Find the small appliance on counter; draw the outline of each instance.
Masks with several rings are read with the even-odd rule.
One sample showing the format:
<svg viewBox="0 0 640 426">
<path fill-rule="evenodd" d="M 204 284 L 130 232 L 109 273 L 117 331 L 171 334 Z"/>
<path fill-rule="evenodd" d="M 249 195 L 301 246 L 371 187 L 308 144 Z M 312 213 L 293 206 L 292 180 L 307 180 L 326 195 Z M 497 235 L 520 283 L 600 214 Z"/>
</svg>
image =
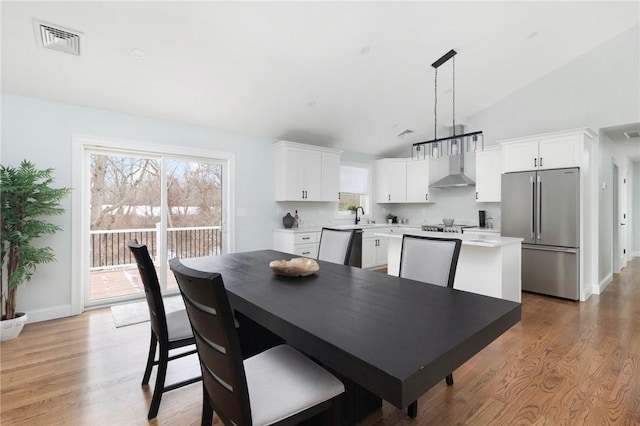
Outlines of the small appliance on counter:
<svg viewBox="0 0 640 426">
<path fill-rule="evenodd" d="M 484 210 L 479 210 L 479 227 L 481 228 L 485 228 L 486 226 L 486 211 Z"/>
</svg>

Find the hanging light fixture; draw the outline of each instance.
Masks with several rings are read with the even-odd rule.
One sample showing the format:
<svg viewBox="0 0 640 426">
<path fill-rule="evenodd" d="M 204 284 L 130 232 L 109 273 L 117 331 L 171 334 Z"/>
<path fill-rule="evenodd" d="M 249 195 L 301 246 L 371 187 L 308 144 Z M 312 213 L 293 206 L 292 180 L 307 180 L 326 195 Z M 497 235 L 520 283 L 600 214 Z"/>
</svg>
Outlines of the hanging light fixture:
<svg viewBox="0 0 640 426">
<path fill-rule="evenodd" d="M 432 64 L 432 66 L 435 70 L 434 77 L 434 137 L 432 140 L 414 143 L 412 146 L 412 158 L 438 158 L 445 154 L 451 156 L 459 155 L 466 151 L 476 151 L 484 149 L 484 140 L 482 131 L 473 132 L 456 135 L 455 110 L 455 55 L 458 53 L 452 49 Z M 453 100 L 452 131 L 452 136 L 437 138 L 437 88 L 438 68 L 452 58 L 452 96 Z"/>
</svg>

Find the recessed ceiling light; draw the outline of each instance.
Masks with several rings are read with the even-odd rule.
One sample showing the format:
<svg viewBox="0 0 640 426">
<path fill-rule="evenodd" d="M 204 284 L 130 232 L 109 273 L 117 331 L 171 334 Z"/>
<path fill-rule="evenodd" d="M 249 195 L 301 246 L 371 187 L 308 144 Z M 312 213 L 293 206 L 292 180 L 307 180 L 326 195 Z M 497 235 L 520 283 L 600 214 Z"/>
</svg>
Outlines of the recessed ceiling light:
<svg viewBox="0 0 640 426">
<path fill-rule="evenodd" d="M 317 101 L 315 100 L 311 100 L 308 102 L 308 106 L 311 107 L 315 106 L 317 103 Z"/>
<path fill-rule="evenodd" d="M 133 58 L 140 59 L 144 58 L 146 55 L 146 54 L 143 50 L 136 48 L 132 49 L 131 48 L 130 54 Z"/>
<path fill-rule="evenodd" d="M 530 40 L 538 36 L 538 32 L 537 31 L 535 31 L 531 33 L 527 36 L 528 41 L 529 40 Z"/>
<path fill-rule="evenodd" d="M 360 53 L 362 55 L 364 55 L 370 53 L 370 46 L 365 46 L 361 48 Z"/>
</svg>

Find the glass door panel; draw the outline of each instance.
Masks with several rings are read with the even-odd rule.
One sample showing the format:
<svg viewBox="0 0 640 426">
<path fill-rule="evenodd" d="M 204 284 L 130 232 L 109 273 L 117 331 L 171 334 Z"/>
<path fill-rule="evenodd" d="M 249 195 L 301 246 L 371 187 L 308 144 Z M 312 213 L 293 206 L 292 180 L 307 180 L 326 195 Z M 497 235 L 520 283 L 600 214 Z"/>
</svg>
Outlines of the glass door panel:
<svg viewBox="0 0 640 426">
<path fill-rule="evenodd" d="M 175 257 L 184 258 L 217 255 L 222 252 L 222 223 L 223 219 L 222 200 L 222 186 L 223 168 L 222 164 L 210 161 L 171 158 L 167 160 L 167 202 L 168 206 L 166 239 L 167 243 L 167 260 Z M 167 290 L 178 289 L 172 274 L 167 273 Z"/>
<path fill-rule="evenodd" d="M 89 157 L 90 163 L 90 191 L 89 272 L 89 303 L 107 299 L 119 299 L 144 294 L 144 290 L 133 258 L 126 245 L 129 240 L 136 238 L 141 244 L 146 244 L 152 257 L 156 257 L 159 249 L 156 226 L 160 221 L 161 190 L 160 173 L 160 163 L 158 159 L 112 153 L 91 153 Z"/>
</svg>

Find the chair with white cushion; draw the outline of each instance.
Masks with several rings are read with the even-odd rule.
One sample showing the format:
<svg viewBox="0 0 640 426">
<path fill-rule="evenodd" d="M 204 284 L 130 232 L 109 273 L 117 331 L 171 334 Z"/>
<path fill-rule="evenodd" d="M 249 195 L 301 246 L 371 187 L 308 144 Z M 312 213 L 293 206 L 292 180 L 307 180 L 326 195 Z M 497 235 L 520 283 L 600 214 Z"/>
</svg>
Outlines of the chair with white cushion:
<svg viewBox="0 0 640 426">
<path fill-rule="evenodd" d="M 198 350 L 203 378 L 203 402 L 202 425 L 211 426 L 214 411 L 225 425 L 247 426 L 252 425 L 295 424 L 323 412 L 326 420 L 333 424 L 340 424 L 341 398 L 345 386 L 333 375 L 288 345 L 276 346 L 243 361 L 233 318 L 233 312 L 220 274 L 200 272 L 186 267 L 175 257 L 169 263 L 184 299 Z"/>
<path fill-rule="evenodd" d="M 451 288 L 453 287 L 461 244 L 461 239 L 434 238 L 404 234 L 402 244 L 399 276 L 405 278 Z M 415 418 L 417 414 L 417 400 L 408 406 L 408 415 Z M 450 373 L 446 378 L 447 385 L 453 385 L 453 377 Z"/>
<path fill-rule="evenodd" d="M 189 355 L 196 354 L 197 350 L 193 346 L 195 342 L 191 329 L 186 311 L 184 309 L 166 314 L 156 270 L 146 245 L 141 245 L 135 240 L 130 240 L 127 245 L 135 258 L 144 289 L 150 316 L 151 335 L 150 346 L 145 370 L 143 378 L 142 385 L 148 385 L 153 366 L 158 366 L 154 390 L 148 416 L 149 421 L 157 416 L 163 392 L 169 391 L 201 380 L 200 376 L 189 379 L 165 386 L 165 380 L 169 361 Z M 192 349 L 170 355 L 170 351 L 192 345 Z M 155 354 L 158 349 L 158 360 L 155 360 Z"/>
<path fill-rule="evenodd" d="M 355 231 L 354 229 L 340 229 L 328 228 L 322 228 L 317 259 L 321 260 L 345 265 L 349 264 L 351 253 L 353 246 Z"/>
</svg>

